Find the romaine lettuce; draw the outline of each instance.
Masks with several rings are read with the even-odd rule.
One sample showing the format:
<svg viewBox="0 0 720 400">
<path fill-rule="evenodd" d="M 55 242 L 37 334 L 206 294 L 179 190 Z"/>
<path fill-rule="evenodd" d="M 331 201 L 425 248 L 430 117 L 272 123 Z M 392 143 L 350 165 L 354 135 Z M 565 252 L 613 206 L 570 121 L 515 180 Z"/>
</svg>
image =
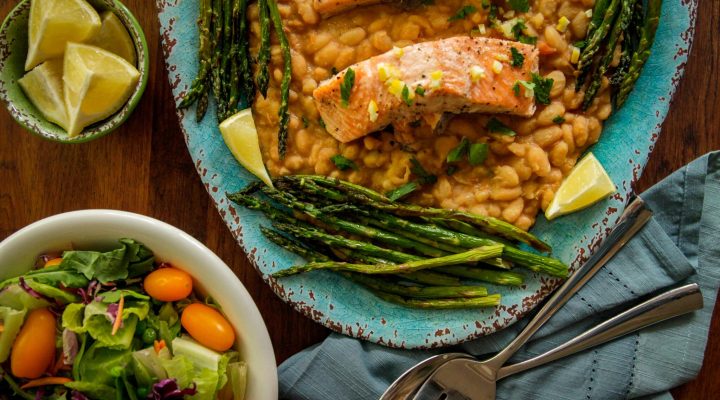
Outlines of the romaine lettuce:
<svg viewBox="0 0 720 400">
<path fill-rule="evenodd" d="M 131 239 L 120 239 L 122 247 L 108 252 L 84 251 L 67 251 L 63 253 L 63 260 L 59 267 L 69 269 L 82 273 L 88 280 L 96 279 L 102 283 L 130 278 L 142 275 L 151 271 L 153 267 L 154 257 L 152 252 L 143 245 Z"/>
<path fill-rule="evenodd" d="M 0 363 L 5 362 L 9 356 L 12 345 L 17 334 L 21 330 L 26 312 L 26 310 L 16 310 L 12 308 L 4 306 L 0 306 L 0 321 L 3 325 L 3 329 L 0 333 Z"/>
<path fill-rule="evenodd" d="M 50 306 L 50 304 L 45 300 L 34 297 L 28 293 L 17 284 L 13 284 L 0 290 L 0 306 L 6 306 L 18 310 L 24 310 L 29 311 Z"/>
</svg>

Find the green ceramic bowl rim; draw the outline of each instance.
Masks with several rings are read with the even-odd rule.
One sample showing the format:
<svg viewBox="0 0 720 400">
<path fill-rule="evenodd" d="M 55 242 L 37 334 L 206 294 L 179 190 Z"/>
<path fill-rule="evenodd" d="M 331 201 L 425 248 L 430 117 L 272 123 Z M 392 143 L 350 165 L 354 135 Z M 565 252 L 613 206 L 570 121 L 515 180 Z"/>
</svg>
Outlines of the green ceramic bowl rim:
<svg viewBox="0 0 720 400">
<path fill-rule="evenodd" d="M 46 140 L 63 143 L 84 143 L 104 136 L 114 131 L 127 121 L 139 103 L 146 89 L 149 78 L 150 60 L 149 48 L 144 31 L 134 14 L 122 3 L 118 0 L 111 0 L 115 8 L 110 11 L 123 14 L 132 25 L 133 29 L 129 29 L 124 18 L 120 18 L 134 41 L 139 40 L 141 48 L 137 49 L 138 55 L 138 60 L 142 59 L 142 64 L 138 65 L 141 76 L 139 82 L 131 96 L 123 107 L 104 121 L 111 119 L 119 113 L 125 111 L 124 116 L 111 125 L 102 130 L 91 133 L 83 133 L 73 138 L 63 138 L 47 134 L 43 129 L 36 129 L 26 124 L 12 109 L 10 99 L 5 98 L 7 108 L 14 120 L 28 131 Z M 0 32 L 4 32 L 12 22 L 17 10 L 32 0 L 21 0 L 8 14 L 0 27 Z"/>
</svg>

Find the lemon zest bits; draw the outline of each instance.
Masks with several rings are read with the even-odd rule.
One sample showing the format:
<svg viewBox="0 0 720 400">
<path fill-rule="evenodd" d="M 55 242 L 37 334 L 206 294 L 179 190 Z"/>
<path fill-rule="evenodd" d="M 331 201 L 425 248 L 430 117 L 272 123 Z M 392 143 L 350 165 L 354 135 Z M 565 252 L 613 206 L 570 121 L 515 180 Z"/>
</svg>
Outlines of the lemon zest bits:
<svg viewBox="0 0 720 400">
<path fill-rule="evenodd" d="M 559 19 L 559 20 L 556 26 L 557 31 L 563 33 L 566 31 L 570 21 L 567 17 L 563 16 Z"/>
<path fill-rule="evenodd" d="M 399 70 L 395 66 L 384 63 L 379 63 L 377 68 L 378 70 L 378 76 L 381 82 L 386 82 L 391 79 L 398 79 L 400 76 Z"/>
<path fill-rule="evenodd" d="M 437 70 L 430 73 L 430 82 L 429 86 L 431 89 L 435 89 L 440 87 L 443 76 L 443 72 L 441 70 Z"/>
<path fill-rule="evenodd" d="M 495 60 L 492 65 L 492 70 L 495 74 L 499 74 L 502 72 L 503 68 L 503 64 L 500 62 L 496 60 Z"/>
<path fill-rule="evenodd" d="M 479 66 L 475 65 L 470 68 L 470 74 L 472 83 L 476 83 L 482 79 L 486 77 L 485 69 Z"/>
<path fill-rule="evenodd" d="M 393 54 L 394 54 L 396 58 L 401 58 L 404 54 L 404 49 L 396 46 L 394 46 L 393 49 Z"/>
<path fill-rule="evenodd" d="M 368 107 L 369 120 L 372 122 L 376 122 L 378 118 L 378 108 L 377 104 L 374 100 L 370 100 Z"/>
<path fill-rule="evenodd" d="M 571 56 L 570 60 L 572 64 L 577 64 L 579 60 L 580 54 L 580 49 L 576 47 L 572 46 L 572 49 Z"/>
</svg>

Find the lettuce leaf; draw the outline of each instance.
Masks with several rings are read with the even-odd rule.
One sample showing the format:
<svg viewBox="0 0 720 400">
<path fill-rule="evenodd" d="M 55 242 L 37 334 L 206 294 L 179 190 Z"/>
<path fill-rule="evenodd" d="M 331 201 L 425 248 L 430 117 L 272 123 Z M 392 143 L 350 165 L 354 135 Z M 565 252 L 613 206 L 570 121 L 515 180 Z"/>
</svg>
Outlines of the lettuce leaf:
<svg viewBox="0 0 720 400">
<path fill-rule="evenodd" d="M 70 389 L 76 390 L 93 400 L 109 400 L 117 398 L 117 392 L 114 386 L 112 386 L 85 381 L 74 381 L 65 384 L 64 386 Z"/>
<path fill-rule="evenodd" d="M 131 239 L 120 239 L 122 247 L 108 252 L 84 251 L 67 251 L 63 253 L 63 260 L 59 268 L 73 270 L 83 274 L 89 280 L 96 279 L 102 283 L 105 283 L 140 276 L 153 270 L 154 255 L 147 247 Z"/>
<path fill-rule="evenodd" d="M 76 295 L 71 293 L 52 286 L 29 279 L 25 280 L 25 281 L 28 286 L 35 291 L 42 295 L 46 297 L 51 298 L 56 300 L 62 304 L 67 304 L 74 303 L 80 301 L 80 297 Z"/>
<path fill-rule="evenodd" d="M 209 369 L 202 369 L 198 371 L 196 370 L 193 381 L 196 385 L 197 393 L 193 396 L 193 400 L 215 400 L 217 389 L 219 376 L 217 371 Z"/>
<path fill-rule="evenodd" d="M 87 286 L 89 282 L 84 276 L 76 271 L 58 266 L 51 267 L 33 270 L 29 271 L 21 276 L 28 280 L 32 279 L 37 282 L 52 286 L 57 287 L 61 284 L 66 287 L 75 288 L 79 288 Z M 5 280 L 0 283 L 0 288 L 6 287 L 12 284 L 18 283 L 20 276 L 11 278 Z"/>
<path fill-rule="evenodd" d="M 15 338 L 22 327 L 27 310 L 18 310 L 4 306 L 0 306 L 0 321 L 2 321 L 3 329 L 0 333 L 0 363 L 5 362 L 9 356 Z"/>
<path fill-rule="evenodd" d="M 122 315 L 122 325 L 115 335 L 112 335 L 112 323 L 108 311 L 109 304 L 99 301 L 94 301 L 86 306 L 79 303 L 74 303 L 67 306 L 63 313 L 62 320 L 62 326 L 76 333 L 88 333 L 93 339 L 97 340 L 100 346 L 121 349 L 127 349 L 131 347 L 138 321 L 146 318 L 150 310 L 150 302 L 144 301 L 127 300 Z"/>
<path fill-rule="evenodd" d="M 243 400 L 245 397 L 247 382 L 247 365 L 244 361 L 229 363 L 227 373 L 231 390 L 233 395 L 233 400 Z"/>
<path fill-rule="evenodd" d="M 184 388 L 189 387 L 193 382 L 195 374 L 195 369 L 192 362 L 186 357 L 177 355 L 168 360 L 160 360 L 161 364 L 166 372 L 168 377 L 176 379 L 179 387 Z"/>
<path fill-rule="evenodd" d="M 29 311 L 50 306 L 50 305 L 46 300 L 33 297 L 17 284 L 14 284 L 0 290 L 0 306 L 4 306 L 12 308 L 16 310 L 24 310 Z"/>
</svg>

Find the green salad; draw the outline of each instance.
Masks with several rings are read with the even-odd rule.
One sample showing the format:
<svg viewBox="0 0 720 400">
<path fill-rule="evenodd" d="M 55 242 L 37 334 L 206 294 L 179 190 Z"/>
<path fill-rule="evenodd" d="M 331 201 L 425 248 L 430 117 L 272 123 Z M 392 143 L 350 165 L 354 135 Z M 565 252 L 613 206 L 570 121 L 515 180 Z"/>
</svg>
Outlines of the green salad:
<svg viewBox="0 0 720 400">
<path fill-rule="evenodd" d="M 192 276 L 166 263 L 158 263 L 150 249 L 133 239 L 120 239 L 120 248 L 108 252 L 86 251 L 66 251 L 61 254 L 40 256 L 37 267 L 23 275 L 0 282 L 0 393 L 26 399 L 106 400 L 113 399 L 244 399 L 247 367 L 233 347 L 236 341 L 234 329 L 211 299 L 201 297 L 193 291 Z"/>
</svg>

